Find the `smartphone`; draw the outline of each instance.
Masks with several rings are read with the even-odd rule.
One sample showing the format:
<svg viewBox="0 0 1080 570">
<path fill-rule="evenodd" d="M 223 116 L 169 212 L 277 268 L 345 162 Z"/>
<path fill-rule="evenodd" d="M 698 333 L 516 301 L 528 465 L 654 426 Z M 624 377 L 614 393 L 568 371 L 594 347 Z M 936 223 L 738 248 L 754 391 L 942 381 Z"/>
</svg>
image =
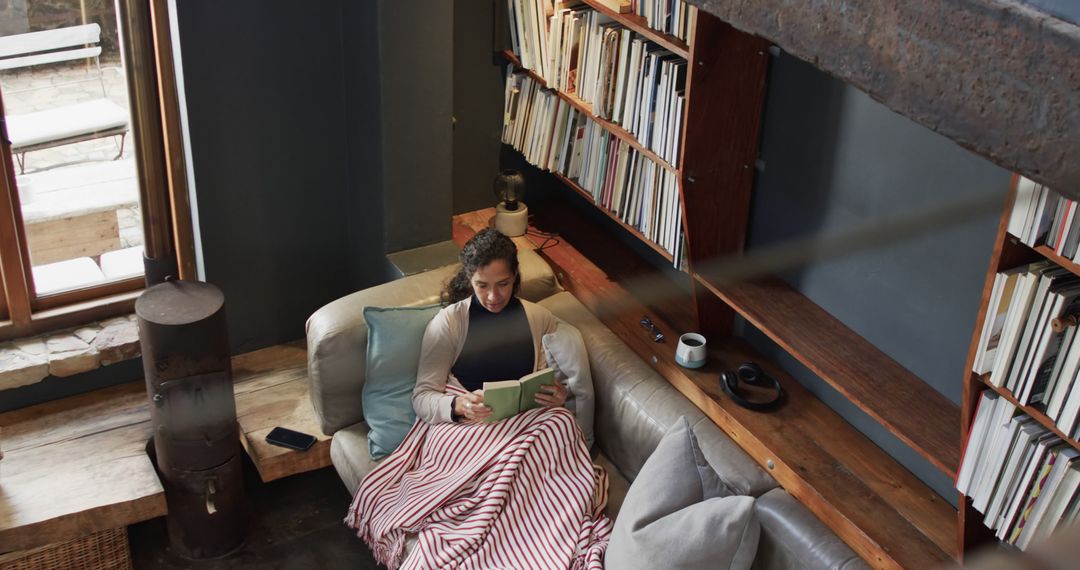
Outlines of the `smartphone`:
<svg viewBox="0 0 1080 570">
<path fill-rule="evenodd" d="M 314 436 L 281 427 L 276 427 L 265 437 L 268 443 L 300 451 L 305 451 L 311 447 L 317 440 Z"/>
</svg>

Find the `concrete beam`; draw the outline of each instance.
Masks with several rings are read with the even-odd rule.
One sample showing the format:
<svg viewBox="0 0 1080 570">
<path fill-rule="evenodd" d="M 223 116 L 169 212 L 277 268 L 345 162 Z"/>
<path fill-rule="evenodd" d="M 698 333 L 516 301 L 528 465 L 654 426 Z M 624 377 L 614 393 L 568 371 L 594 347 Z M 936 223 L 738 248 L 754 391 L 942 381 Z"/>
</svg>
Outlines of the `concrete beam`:
<svg viewBox="0 0 1080 570">
<path fill-rule="evenodd" d="M 764 37 L 794 55 L 865 92 L 893 110 L 945 136 L 1005 168 L 1016 171 L 1072 197 L 1080 197 L 1080 26 L 1043 13 L 1017 0 L 691 0 L 687 1 L 744 31 Z"/>
</svg>

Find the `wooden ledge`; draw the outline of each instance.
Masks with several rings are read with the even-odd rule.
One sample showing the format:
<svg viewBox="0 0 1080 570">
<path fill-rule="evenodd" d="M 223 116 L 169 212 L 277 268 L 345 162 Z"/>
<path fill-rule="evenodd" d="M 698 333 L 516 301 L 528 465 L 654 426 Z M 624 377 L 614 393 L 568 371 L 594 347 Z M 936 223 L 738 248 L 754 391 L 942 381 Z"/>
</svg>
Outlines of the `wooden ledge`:
<svg viewBox="0 0 1080 570">
<path fill-rule="evenodd" d="M 257 469 L 262 481 L 267 482 L 304 472 L 319 469 L 330 465 L 330 437 L 322 434 L 309 394 L 305 341 L 296 342 L 270 347 L 235 357 L 232 361 L 238 421 L 242 434 L 242 443 Z M 300 452 L 265 443 L 265 437 L 276 425 L 316 436 L 317 442 L 308 451 Z"/>
<path fill-rule="evenodd" d="M 133 382 L 103 390 L 17 410 L 0 415 L 1 440 L 5 455 L 0 467 L 0 552 L 22 550 L 75 538 L 94 532 L 125 526 L 167 514 L 164 492 L 145 447 L 152 435 L 146 393 L 142 383 Z"/>
<path fill-rule="evenodd" d="M 0 414 L 0 446 L 5 456 L 0 463 L 0 553 L 38 547 L 166 515 L 164 491 L 145 447 L 153 435 L 144 382 L 139 381 Z M 302 340 L 237 356 L 232 359 L 237 411 L 243 444 L 265 482 L 330 465 L 329 438 L 320 432 L 308 393 L 305 349 Z M 277 424 L 317 436 L 318 444 L 304 453 L 265 444 L 265 434 Z"/>
<path fill-rule="evenodd" d="M 716 286 L 697 276 L 699 282 L 804 365 L 949 477 L 955 478 L 960 458 L 960 447 L 957 435 L 960 424 L 960 408 L 943 395 L 789 285 L 776 278 Z"/>
</svg>

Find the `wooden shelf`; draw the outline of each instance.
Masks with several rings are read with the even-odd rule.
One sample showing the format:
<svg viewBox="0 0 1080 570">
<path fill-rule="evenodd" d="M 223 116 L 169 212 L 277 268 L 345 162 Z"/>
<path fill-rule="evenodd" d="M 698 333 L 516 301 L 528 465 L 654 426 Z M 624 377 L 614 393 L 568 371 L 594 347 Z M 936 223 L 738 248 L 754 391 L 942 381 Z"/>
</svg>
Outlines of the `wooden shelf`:
<svg viewBox="0 0 1080 570">
<path fill-rule="evenodd" d="M 573 94 L 568 94 L 558 90 L 551 89 L 558 97 L 585 114 L 604 129 L 631 146 L 637 151 L 663 168 L 678 175 L 678 169 L 638 141 L 634 135 L 620 126 L 593 113 L 591 104 L 585 102 Z M 512 51 L 504 51 L 500 53 L 517 68 L 525 72 L 542 86 L 547 88 L 545 80 L 532 70 L 523 67 L 520 61 Z"/>
<path fill-rule="evenodd" d="M 1077 265 L 1074 261 L 1057 254 L 1053 249 L 1043 244 L 1032 249 L 1044 257 L 1076 275 L 1080 276 L 1080 265 Z"/>
<path fill-rule="evenodd" d="M 718 286 L 695 274 L 697 281 L 716 295 L 800 362 L 947 475 L 955 479 L 960 459 L 960 444 L 956 436 L 960 421 L 960 408 L 934 389 L 814 303 L 777 278 Z"/>
<path fill-rule="evenodd" d="M 1046 428 L 1078 450 L 1080 450 L 1080 441 L 1063 432 L 1045 412 L 1037 408 L 1027 405 L 1022 405 L 1016 397 L 1007 389 L 1003 387 L 997 387 L 988 381 L 987 375 L 979 375 L 972 373 L 973 381 L 981 384 L 993 391 L 1013 404 L 1022 412 L 1030 416 Z"/>
<path fill-rule="evenodd" d="M 600 206 L 596 206 L 598 210 L 617 223 L 625 230 L 633 235 L 669 261 L 673 261 L 673 255 L 647 237 L 635 228 L 622 220 L 615 214 L 611 211 Z M 575 192 L 587 200 L 594 205 L 596 204 L 592 194 L 587 191 L 574 181 L 557 172 L 551 172 L 554 176 Z"/>
<path fill-rule="evenodd" d="M 956 510 L 832 410 L 740 339 L 730 339 L 711 350 L 709 363 L 701 371 L 690 371 L 674 365 L 674 342 L 654 343 L 644 334 L 637 320 L 647 313 L 670 338 L 694 325 L 684 288 L 669 281 L 663 287 L 628 265 L 633 257 L 610 236 L 561 209 L 556 216 L 538 210 L 533 217 L 536 229 L 559 234 L 561 243 L 540 252 L 554 267 L 561 282 L 646 362 L 655 362 L 656 370 L 699 407 L 778 482 L 875 567 L 933 568 L 951 561 L 956 551 Z M 719 371 L 747 360 L 757 361 L 778 378 L 790 395 L 787 403 L 774 413 L 760 414 L 735 405 L 719 390 Z M 475 230 L 485 227 L 493 212 L 455 216 L 455 239 L 463 242 Z M 646 304 L 637 300 L 642 289 L 651 301 Z M 578 242 L 589 258 L 572 245 Z"/>
<path fill-rule="evenodd" d="M 647 26 L 645 18 L 632 13 L 624 14 L 615 12 L 598 2 L 587 0 L 583 1 L 598 11 L 612 18 L 626 27 L 684 58 L 689 60 L 689 48 L 687 43 L 671 35 L 659 32 Z"/>
<path fill-rule="evenodd" d="M 237 417 L 241 432 L 241 441 L 247 453 L 254 463 L 262 481 L 267 482 L 331 465 L 330 454 L 331 437 L 323 434 L 310 399 L 305 341 L 294 342 L 270 347 L 234 357 L 232 361 Z M 269 444 L 264 438 L 277 425 L 316 436 L 316 442 L 308 451 L 301 452 Z"/>
</svg>

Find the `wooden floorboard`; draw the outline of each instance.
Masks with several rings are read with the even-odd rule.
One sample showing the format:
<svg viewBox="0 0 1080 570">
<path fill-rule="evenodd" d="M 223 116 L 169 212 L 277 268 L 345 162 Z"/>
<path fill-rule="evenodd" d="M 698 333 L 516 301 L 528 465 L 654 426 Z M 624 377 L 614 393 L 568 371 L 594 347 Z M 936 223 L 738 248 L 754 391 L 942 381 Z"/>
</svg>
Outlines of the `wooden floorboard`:
<svg viewBox="0 0 1080 570">
<path fill-rule="evenodd" d="M 642 313 L 650 316 L 671 339 L 691 328 L 693 319 L 682 289 L 655 277 L 655 273 L 635 262 L 625 247 L 594 230 L 567 209 L 560 209 L 557 216 L 546 217 L 538 210 L 534 218 L 538 230 L 560 233 L 560 244 L 540 252 L 553 266 L 562 284 L 592 310 L 617 335 L 700 408 L 774 478 L 821 519 L 856 552 L 875 567 L 931 568 L 953 560 L 956 550 L 956 510 L 793 379 L 738 338 L 711 348 L 709 365 L 699 371 L 689 371 L 674 364 L 674 342 L 652 343 L 638 323 Z M 772 414 L 755 413 L 733 404 L 719 389 L 719 370 L 746 360 L 758 361 L 781 381 L 790 395 L 787 404 Z M 455 219 L 455 239 L 467 240 L 469 224 L 486 222 L 484 211 Z M 637 300 L 638 292 L 650 301 L 647 305 Z"/>
</svg>

